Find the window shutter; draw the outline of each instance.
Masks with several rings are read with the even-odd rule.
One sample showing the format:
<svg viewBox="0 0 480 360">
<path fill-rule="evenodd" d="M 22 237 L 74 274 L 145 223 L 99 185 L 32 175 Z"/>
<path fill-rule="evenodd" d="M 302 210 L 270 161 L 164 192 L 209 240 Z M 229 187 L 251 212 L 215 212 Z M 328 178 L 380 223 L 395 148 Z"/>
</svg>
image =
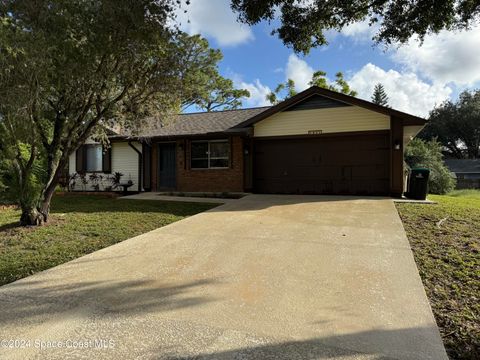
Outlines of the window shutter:
<svg viewBox="0 0 480 360">
<path fill-rule="evenodd" d="M 76 152 L 76 172 L 79 173 L 84 173 L 85 171 L 85 146 L 83 145 L 79 147 Z"/>
<path fill-rule="evenodd" d="M 105 173 L 111 173 L 111 147 L 105 149 L 105 147 L 103 148 L 102 165 L 102 171 Z"/>
<path fill-rule="evenodd" d="M 229 155 L 230 164 L 229 164 L 231 169 L 233 169 L 234 166 L 233 161 L 234 148 L 233 139 L 231 136 L 229 139 L 229 145 L 230 147 L 229 152 L 228 156 Z"/>
<path fill-rule="evenodd" d="M 142 146 L 143 162 L 143 186 L 146 191 L 149 191 L 151 188 L 151 146 L 147 144 L 143 144 Z"/>
</svg>

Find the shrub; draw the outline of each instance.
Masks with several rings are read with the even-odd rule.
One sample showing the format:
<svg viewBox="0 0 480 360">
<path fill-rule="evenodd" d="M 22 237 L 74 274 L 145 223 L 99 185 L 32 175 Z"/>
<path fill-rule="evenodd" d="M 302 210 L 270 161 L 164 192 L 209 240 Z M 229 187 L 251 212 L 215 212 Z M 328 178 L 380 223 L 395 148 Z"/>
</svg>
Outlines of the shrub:
<svg viewBox="0 0 480 360">
<path fill-rule="evenodd" d="M 421 167 L 430 169 L 429 185 L 429 192 L 435 194 L 445 194 L 451 191 L 455 188 L 455 180 L 444 164 L 442 152 L 442 145 L 435 140 L 428 141 L 424 141 L 420 139 L 413 139 L 407 146 L 405 152 L 405 163 L 411 168 Z"/>
<path fill-rule="evenodd" d="M 15 168 L 15 163 L 6 156 L 8 150 L 6 147 L 1 149 L 0 156 L 0 197 L 3 202 L 12 203 L 21 205 L 34 207 L 38 201 L 38 198 L 41 191 L 41 182 L 46 175 L 45 157 L 41 154 L 37 154 L 37 159 L 33 162 L 31 171 L 28 177 L 24 179 L 24 184 L 20 185 L 19 172 Z M 20 146 L 21 152 L 20 156 L 28 159 L 30 151 L 28 145 L 22 144 Z"/>
</svg>

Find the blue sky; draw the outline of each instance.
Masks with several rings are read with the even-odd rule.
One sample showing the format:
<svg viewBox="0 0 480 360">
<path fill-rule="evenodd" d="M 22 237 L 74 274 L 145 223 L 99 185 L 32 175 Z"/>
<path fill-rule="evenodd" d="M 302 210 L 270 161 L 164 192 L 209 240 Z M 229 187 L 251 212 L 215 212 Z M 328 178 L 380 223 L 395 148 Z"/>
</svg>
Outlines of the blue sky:
<svg viewBox="0 0 480 360">
<path fill-rule="evenodd" d="M 431 109 L 448 99 L 455 99 L 461 90 L 480 88 L 480 27 L 474 27 L 471 31 L 457 33 L 444 31 L 437 35 L 427 36 L 422 47 L 415 39 L 402 47 L 385 49 L 382 45 L 374 45 L 371 39 L 376 29 L 370 27 L 365 23 L 357 23 L 346 28 L 340 33 L 331 31 L 327 34 L 330 44 L 325 47 L 313 49 L 308 56 L 293 53 L 291 49 L 286 47 L 277 37 L 270 35 L 272 24 L 263 23 L 250 27 L 238 23 L 229 6 L 229 0 L 192 0 L 190 6 L 184 6 L 187 12 L 178 12 L 178 20 L 182 29 L 192 34 L 199 33 L 208 39 L 212 47 L 221 49 L 225 57 L 219 66 L 222 74 L 234 80 L 236 86 L 249 89 L 251 97 L 243 102 L 245 107 L 267 105 L 265 95 L 279 83 L 291 78 L 295 80 L 298 90 L 305 89 L 313 71 L 318 70 L 326 71 L 329 78 L 333 79 L 336 72 L 342 71 L 352 87 L 359 93 L 359 97 L 369 99 L 376 83 L 382 82 L 389 96 L 391 104 L 394 108 L 425 117 Z"/>
</svg>

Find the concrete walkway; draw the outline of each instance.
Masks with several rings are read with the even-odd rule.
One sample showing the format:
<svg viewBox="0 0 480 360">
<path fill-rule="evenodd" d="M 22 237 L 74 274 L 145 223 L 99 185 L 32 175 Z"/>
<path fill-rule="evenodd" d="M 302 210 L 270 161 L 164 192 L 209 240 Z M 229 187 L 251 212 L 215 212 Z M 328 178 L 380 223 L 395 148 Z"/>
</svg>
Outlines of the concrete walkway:
<svg viewBox="0 0 480 360">
<path fill-rule="evenodd" d="M 72 359 L 188 359 L 447 359 L 401 223 L 391 199 L 306 196 L 284 196 L 252 195 L 126 241 L 63 265 L 0 288 L 0 338 L 30 341 L 21 349 L 0 348 L 0 359 Z M 45 349 L 39 349 L 42 340 Z"/>
</svg>

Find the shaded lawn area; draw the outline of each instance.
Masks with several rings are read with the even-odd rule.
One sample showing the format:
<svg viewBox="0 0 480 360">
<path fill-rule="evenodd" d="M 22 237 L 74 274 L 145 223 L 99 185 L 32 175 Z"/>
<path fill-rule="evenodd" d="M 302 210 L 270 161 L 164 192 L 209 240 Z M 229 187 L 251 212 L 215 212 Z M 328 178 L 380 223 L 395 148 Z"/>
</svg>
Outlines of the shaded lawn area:
<svg viewBox="0 0 480 360">
<path fill-rule="evenodd" d="M 214 204 L 136 200 L 123 200 L 102 196 L 69 195 L 62 197 L 54 197 L 51 209 L 51 217 L 47 225 L 40 227 L 23 228 L 18 226 L 20 212 L 12 208 L 0 209 L 0 285 L 5 284 L 63 263 L 135 236 L 218 206 Z"/>
<path fill-rule="evenodd" d="M 429 199 L 436 201 L 439 204 L 429 205 L 398 203 L 397 207 L 403 222 L 428 296 L 447 351 L 451 359 L 480 359 L 480 191 L 456 191 L 446 196 L 429 195 Z"/>
</svg>

